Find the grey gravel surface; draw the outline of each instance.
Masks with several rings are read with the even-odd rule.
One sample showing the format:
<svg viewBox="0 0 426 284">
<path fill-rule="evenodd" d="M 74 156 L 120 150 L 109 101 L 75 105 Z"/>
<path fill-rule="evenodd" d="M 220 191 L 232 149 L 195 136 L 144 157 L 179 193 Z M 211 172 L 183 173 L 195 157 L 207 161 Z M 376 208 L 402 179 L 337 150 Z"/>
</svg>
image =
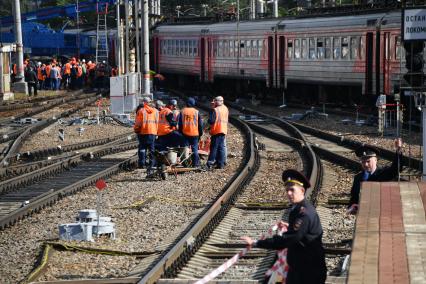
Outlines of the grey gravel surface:
<svg viewBox="0 0 426 284">
<path fill-rule="evenodd" d="M 146 180 L 145 170 L 137 170 L 130 172 L 123 172 L 113 177 L 107 181 L 108 187 L 102 194 L 103 205 L 102 214 L 112 217 L 117 229 L 117 239 L 113 241 L 108 239 L 102 239 L 98 242 L 90 243 L 85 242 L 79 245 L 125 251 L 151 251 L 161 244 L 168 242 L 179 234 L 183 225 L 190 222 L 199 208 L 213 199 L 233 174 L 241 162 L 244 148 L 244 141 L 240 132 L 231 126 L 227 140 L 229 151 L 228 166 L 223 170 L 217 170 L 210 172 L 192 172 L 178 175 L 177 179 L 170 177 L 166 181 L 154 180 Z M 97 190 L 93 187 L 89 187 L 81 192 L 63 199 L 53 206 L 45 209 L 12 227 L 0 232 L 0 255 L 2 255 L 2 265 L 0 269 L 0 283 L 17 283 L 30 273 L 38 255 L 42 242 L 49 240 L 54 240 L 58 238 L 58 224 L 73 222 L 78 210 L 96 207 L 96 198 Z M 108 268 L 108 257 L 95 257 L 89 254 L 69 253 L 56 253 L 50 263 L 49 268 L 39 280 L 72 279 L 74 275 L 88 277 L 110 277 L 111 273 Z M 121 256 L 113 259 L 117 265 L 113 275 L 120 276 L 125 276 L 128 272 L 138 261 L 131 258 Z M 124 209 L 119 208 L 136 204 L 151 197 L 156 197 L 153 201 L 141 207 Z M 86 273 L 83 265 L 72 265 L 87 262 L 92 262 L 91 267 L 99 267 Z"/>
<path fill-rule="evenodd" d="M 86 124 L 72 125 L 68 126 L 67 122 L 71 121 L 74 118 L 80 118 L 87 117 L 89 111 L 92 119 L 96 113 L 96 106 L 88 106 L 74 114 L 73 114 L 71 118 L 64 118 L 63 123 L 57 122 L 30 136 L 21 148 L 21 152 L 31 151 L 53 147 L 68 145 L 103 138 L 112 137 L 127 133 L 134 133 L 132 128 L 119 125 L 115 122 L 110 122 L 98 124 L 94 123 L 90 124 Z M 59 129 L 64 129 L 65 133 L 65 141 L 60 141 L 58 134 Z M 78 129 L 81 128 L 85 128 L 81 135 L 79 134 Z M 53 113 L 56 114 L 65 111 L 62 109 Z"/>
</svg>

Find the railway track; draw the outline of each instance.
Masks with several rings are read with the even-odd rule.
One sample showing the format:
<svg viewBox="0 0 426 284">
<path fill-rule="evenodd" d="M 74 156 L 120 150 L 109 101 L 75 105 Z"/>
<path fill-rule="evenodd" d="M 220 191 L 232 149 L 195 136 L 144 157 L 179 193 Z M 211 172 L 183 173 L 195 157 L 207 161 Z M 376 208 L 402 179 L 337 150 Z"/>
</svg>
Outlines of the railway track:
<svg viewBox="0 0 426 284">
<path fill-rule="evenodd" d="M 135 135 L 129 132 L 128 134 L 119 135 L 115 137 L 110 137 L 68 145 L 65 145 L 61 147 L 55 147 L 42 149 L 16 154 L 16 158 L 19 163 L 4 168 L 0 168 L 0 181 L 4 181 L 11 178 L 31 172 L 58 162 L 60 161 L 82 153 L 89 153 L 94 150 L 95 152 L 97 146 L 106 145 L 118 145 L 135 139 Z"/>
<path fill-rule="evenodd" d="M 18 221 L 45 207 L 53 204 L 62 197 L 73 193 L 95 182 L 99 179 L 108 177 L 117 172 L 121 169 L 135 166 L 137 159 L 134 155 L 134 150 L 129 152 L 128 150 L 137 148 L 137 141 L 125 142 L 128 138 L 115 140 L 111 143 L 93 148 L 87 153 L 81 153 L 77 155 L 66 158 L 61 161 L 18 177 L 13 178 L 0 183 L 0 229 L 3 229 L 14 224 Z M 118 158 L 114 153 L 127 151 Z"/>
<path fill-rule="evenodd" d="M 329 143 L 333 143 L 347 149 L 348 155 L 354 157 L 353 153 L 355 149 L 359 148 L 363 143 L 341 136 L 336 135 L 295 122 L 288 122 L 286 121 L 259 111 L 244 107 L 231 103 L 230 104 L 231 106 L 237 108 L 245 114 L 250 114 L 259 116 L 275 122 L 276 124 L 288 123 L 292 125 L 302 133 L 308 139 L 310 144 L 322 154 L 324 147 L 317 147 L 321 145 L 326 145 Z M 402 161 L 406 166 L 404 170 L 401 174 L 401 176 L 420 176 L 423 163 L 422 160 L 406 156 L 404 156 Z M 379 151 L 379 157 L 392 162 L 395 154 L 395 150 L 389 150 L 379 146 L 374 145 Z"/>
</svg>

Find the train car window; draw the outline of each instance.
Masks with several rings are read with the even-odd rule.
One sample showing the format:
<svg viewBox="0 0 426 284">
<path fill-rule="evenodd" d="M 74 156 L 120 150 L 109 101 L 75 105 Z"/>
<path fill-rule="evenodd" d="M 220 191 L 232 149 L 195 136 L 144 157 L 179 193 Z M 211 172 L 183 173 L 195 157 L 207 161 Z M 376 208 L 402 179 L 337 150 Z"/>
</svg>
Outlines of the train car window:
<svg viewBox="0 0 426 284">
<path fill-rule="evenodd" d="M 198 56 L 198 47 L 199 41 L 197 40 L 195 41 L 194 42 L 194 48 L 193 52 L 194 56 Z"/>
<path fill-rule="evenodd" d="M 360 39 L 360 46 L 359 55 L 359 59 L 363 59 L 365 58 L 364 55 L 365 51 L 364 38 L 362 35 L 359 39 Z"/>
<path fill-rule="evenodd" d="M 189 47 L 188 40 L 185 40 L 184 43 L 184 55 L 187 56 L 189 55 Z"/>
<path fill-rule="evenodd" d="M 324 58 L 326 59 L 330 59 L 331 57 L 331 38 L 327 37 L 326 39 L 325 37 L 325 47 Z"/>
<path fill-rule="evenodd" d="M 184 40 L 180 40 L 180 54 L 181 56 L 185 55 L 185 49 Z"/>
<path fill-rule="evenodd" d="M 251 57 L 251 47 L 252 49 L 251 45 L 251 42 L 252 41 L 248 40 L 246 42 L 246 57 Z"/>
<path fill-rule="evenodd" d="M 315 59 L 316 57 L 316 49 L 315 38 L 310 38 L 309 41 L 309 58 L 311 59 Z"/>
<path fill-rule="evenodd" d="M 234 40 L 230 40 L 229 43 L 229 45 L 230 57 L 234 57 Z"/>
<path fill-rule="evenodd" d="M 230 52 L 229 49 L 229 42 L 230 41 L 226 40 L 224 42 L 224 55 L 225 57 L 229 57 Z"/>
<path fill-rule="evenodd" d="M 246 41 L 242 40 L 240 42 L 240 57 L 245 57 L 245 42 Z"/>
<path fill-rule="evenodd" d="M 252 40 L 251 42 L 252 46 L 252 57 L 257 57 L 257 52 L 258 54 L 257 47 L 257 42 L 256 40 Z"/>
<path fill-rule="evenodd" d="M 178 55 L 178 40 L 173 40 L 173 55 Z"/>
<path fill-rule="evenodd" d="M 293 40 L 287 40 L 287 58 L 293 58 Z"/>
<path fill-rule="evenodd" d="M 339 37 L 335 37 L 334 39 L 333 37 L 333 58 L 336 59 L 340 59 L 341 53 L 341 46 L 340 42 L 341 42 Z"/>
<path fill-rule="evenodd" d="M 239 56 L 238 41 L 236 40 L 234 40 L 234 55 L 235 57 L 239 57 Z"/>
<path fill-rule="evenodd" d="M 213 42 L 213 56 L 216 57 L 217 57 L 218 53 L 217 55 L 217 47 L 218 43 L 215 39 Z"/>
<path fill-rule="evenodd" d="M 218 45 L 218 57 L 223 57 L 223 41 L 221 40 L 219 40 Z"/>
<path fill-rule="evenodd" d="M 302 44 L 302 58 L 306 59 L 308 56 L 308 43 L 307 39 L 302 39 L 301 46 Z"/>
<path fill-rule="evenodd" d="M 263 41 L 262 40 L 258 40 L 258 57 L 261 58 L 262 56 L 263 45 Z"/>
<path fill-rule="evenodd" d="M 358 59 L 359 51 L 359 37 L 351 37 L 350 41 L 351 43 L 350 49 L 351 53 L 351 59 Z"/>
<path fill-rule="evenodd" d="M 265 40 L 263 40 L 263 45 L 262 54 L 262 58 L 265 59 L 267 58 L 267 47 L 268 49 L 267 41 Z"/>
<path fill-rule="evenodd" d="M 341 43 L 342 49 L 342 59 L 349 59 L 349 52 L 350 54 L 349 45 L 349 37 L 342 37 L 342 45 Z"/>
<path fill-rule="evenodd" d="M 317 38 L 317 58 L 320 59 L 324 59 L 325 55 L 324 40 L 324 38 Z"/>
<path fill-rule="evenodd" d="M 395 59 L 398 60 L 401 58 L 401 50 L 402 52 L 401 45 L 401 38 L 400 36 L 396 36 L 395 39 Z"/>
<path fill-rule="evenodd" d="M 295 39 L 294 42 L 294 55 L 296 59 L 297 59 L 301 58 L 301 54 L 300 39 Z"/>
<path fill-rule="evenodd" d="M 193 42 L 194 41 L 190 40 L 188 42 L 188 56 L 192 57 L 193 55 Z"/>
</svg>

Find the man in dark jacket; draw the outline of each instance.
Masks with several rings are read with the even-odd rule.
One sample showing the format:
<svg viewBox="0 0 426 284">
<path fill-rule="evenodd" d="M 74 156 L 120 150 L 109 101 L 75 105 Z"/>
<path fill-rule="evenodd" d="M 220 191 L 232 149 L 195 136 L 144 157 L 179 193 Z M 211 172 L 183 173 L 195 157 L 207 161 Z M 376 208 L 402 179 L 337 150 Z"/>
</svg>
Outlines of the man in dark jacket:
<svg viewBox="0 0 426 284">
<path fill-rule="evenodd" d="M 38 79 L 33 67 L 31 66 L 30 66 L 25 69 L 24 74 L 25 78 L 25 82 L 27 82 L 28 88 L 28 93 L 30 97 L 32 94 L 32 89 L 34 89 L 34 96 L 37 96 L 37 91 Z"/>
<path fill-rule="evenodd" d="M 289 201 L 293 204 L 289 217 L 289 223 L 282 223 L 287 227 L 287 231 L 280 236 L 278 235 L 262 240 L 253 240 L 249 237 L 241 237 L 250 246 L 261 248 L 278 250 L 288 248 L 287 255 L 287 260 L 289 267 L 286 284 L 321 284 L 325 283 L 327 271 L 325 261 L 325 255 L 322 243 L 322 238 L 323 232 L 319 217 L 313 205 L 306 199 L 304 195 L 310 184 L 306 177 L 296 170 L 289 169 L 283 172 L 282 176 Z"/>
<path fill-rule="evenodd" d="M 378 149 L 371 146 L 366 145 L 359 148 L 354 153 L 361 159 L 361 163 L 363 170 L 356 175 L 355 175 L 351 191 L 351 196 L 349 208 L 348 213 L 352 214 L 356 214 L 359 206 L 359 199 L 361 186 L 361 182 L 366 181 L 375 181 L 379 182 L 386 181 L 390 181 L 397 177 L 399 173 L 402 169 L 402 150 L 401 152 L 402 144 L 402 140 L 399 138 L 395 140 L 395 144 L 396 152 L 391 166 L 384 167 L 380 168 L 377 167 L 377 159 Z"/>
</svg>

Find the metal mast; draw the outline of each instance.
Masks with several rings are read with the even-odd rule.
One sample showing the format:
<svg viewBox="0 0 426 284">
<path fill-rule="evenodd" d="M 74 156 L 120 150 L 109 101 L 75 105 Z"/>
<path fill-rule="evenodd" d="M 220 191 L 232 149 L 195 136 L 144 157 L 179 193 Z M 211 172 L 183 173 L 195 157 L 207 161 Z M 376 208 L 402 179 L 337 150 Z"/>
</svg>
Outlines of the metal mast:
<svg viewBox="0 0 426 284">
<path fill-rule="evenodd" d="M 107 27 L 107 21 L 106 17 L 108 13 L 108 3 L 97 2 L 97 22 L 96 45 L 96 56 L 95 60 L 97 64 L 98 63 L 105 61 L 105 63 L 108 63 L 108 43 L 107 32 L 108 34 Z"/>
</svg>

